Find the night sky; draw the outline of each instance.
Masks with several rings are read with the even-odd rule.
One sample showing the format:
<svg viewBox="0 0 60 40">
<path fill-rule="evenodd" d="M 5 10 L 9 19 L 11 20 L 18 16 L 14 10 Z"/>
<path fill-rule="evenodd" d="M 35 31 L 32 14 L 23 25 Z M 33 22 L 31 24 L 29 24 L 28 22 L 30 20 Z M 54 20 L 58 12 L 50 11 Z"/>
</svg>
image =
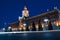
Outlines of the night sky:
<svg viewBox="0 0 60 40">
<path fill-rule="evenodd" d="M 18 21 L 18 16 L 22 16 L 22 11 L 24 7 L 24 0 L 0 0 L 0 29 L 2 27 L 6 27 L 3 25 L 8 24 L 12 22 Z M 46 12 L 47 12 L 47 9 L 52 10 L 54 10 L 54 7 L 57 6 L 59 10 L 60 8 L 60 0 L 26 0 L 26 5 L 29 11 L 30 17 L 33 16 Z"/>
</svg>

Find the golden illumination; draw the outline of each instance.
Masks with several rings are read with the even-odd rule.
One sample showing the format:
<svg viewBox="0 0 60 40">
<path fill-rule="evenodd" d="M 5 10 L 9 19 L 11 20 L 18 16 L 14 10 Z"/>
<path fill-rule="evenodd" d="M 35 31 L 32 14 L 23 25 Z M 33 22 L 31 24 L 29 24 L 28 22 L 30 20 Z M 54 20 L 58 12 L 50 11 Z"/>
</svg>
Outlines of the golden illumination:
<svg viewBox="0 0 60 40">
<path fill-rule="evenodd" d="M 16 28 L 12 28 L 12 30 L 19 30 Z"/>
<path fill-rule="evenodd" d="M 55 25 L 58 26 L 58 23 Z"/>
<path fill-rule="evenodd" d="M 35 28 L 38 28 L 38 24 L 34 25 L 37 27 Z"/>
<path fill-rule="evenodd" d="M 19 30 L 21 31 L 22 29 L 20 26 Z"/>
<path fill-rule="evenodd" d="M 59 21 L 55 21 L 54 23 L 57 27 L 58 25 L 59 27 L 60 23 Z"/>
<path fill-rule="evenodd" d="M 23 27 L 23 30 L 26 30 L 26 27 Z"/>
<path fill-rule="evenodd" d="M 44 23 L 42 23 L 42 29 L 44 27 Z"/>
<path fill-rule="evenodd" d="M 35 27 L 38 28 L 38 22 L 35 22 Z"/>
<path fill-rule="evenodd" d="M 57 20 L 56 22 L 56 26 L 58 26 L 59 25 Z"/>
<path fill-rule="evenodd" d="M 31 26 L 29 26 L 28 28 L 30 31 Z"/>
<path fill-rule="evenodd" d="M 59 24 L 60 26 L 60 21 Z"/>
</svg>

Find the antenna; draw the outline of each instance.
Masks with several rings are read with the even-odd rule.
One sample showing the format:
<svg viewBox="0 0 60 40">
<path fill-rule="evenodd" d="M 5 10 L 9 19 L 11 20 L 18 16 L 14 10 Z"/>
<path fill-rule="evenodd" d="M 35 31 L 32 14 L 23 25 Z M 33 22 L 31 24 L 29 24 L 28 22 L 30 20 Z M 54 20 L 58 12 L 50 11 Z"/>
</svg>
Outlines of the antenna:
<svg viewBox="0 0 60 40">
<path fill-rule="evenodd" d="M 24 0 L 24 6 L 26 6 L 26 0 Z"/>
</svg>

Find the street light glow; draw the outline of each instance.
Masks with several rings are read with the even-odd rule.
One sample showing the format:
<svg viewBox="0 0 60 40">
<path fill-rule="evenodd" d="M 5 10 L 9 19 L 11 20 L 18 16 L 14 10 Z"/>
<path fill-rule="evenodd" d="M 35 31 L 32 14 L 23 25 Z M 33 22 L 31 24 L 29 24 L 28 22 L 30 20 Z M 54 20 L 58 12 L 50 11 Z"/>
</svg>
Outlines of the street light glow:
<svg viewBox="0 0 60 40">
<path fill-rule="evenodd" d="M 4 30 L 5 30 L 5 28 L 1 29 Z"/>
<path fill-rule="evenodd" d="M 26 26 L 26 23 L 24 23 L 23 26 Z"/>
<path fill-rule="evenodd" d="M 8 28 L 9 29 L 11 29 L 10 25 Z"/>
<path fill-rule="evenodd" d="M 48 19 L 44 19 L 44 22 L 50 21 Z"/>
</svg>

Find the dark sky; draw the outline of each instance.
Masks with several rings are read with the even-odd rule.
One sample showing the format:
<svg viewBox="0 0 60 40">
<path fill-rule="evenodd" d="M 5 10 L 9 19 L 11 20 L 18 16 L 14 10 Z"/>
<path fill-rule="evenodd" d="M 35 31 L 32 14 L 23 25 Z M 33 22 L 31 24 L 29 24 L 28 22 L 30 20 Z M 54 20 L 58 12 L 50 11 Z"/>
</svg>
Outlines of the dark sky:
<svg viewBox="0 0 60 40">
<path fill-rule="evenodd" d="M 0 0 L 0 27 L 4 27 L 4 24 L 8 23 L 6 24 L 13 22 L 18 21 L 18 16 L 21 16 L 23 14 L 21 13 L 24 7 L 24 0 Z M 30 17 L 32 16 L 36 16 L 34 15 L 40 14 L 47 11 L 47 9 L 52 10 L 53 10 L 55 5 L 56 6 L 57 6 L 59 10 L 60 8 L 60 0 L 26 0 L 26 5 L 29 11 Z"/>
</svg>

